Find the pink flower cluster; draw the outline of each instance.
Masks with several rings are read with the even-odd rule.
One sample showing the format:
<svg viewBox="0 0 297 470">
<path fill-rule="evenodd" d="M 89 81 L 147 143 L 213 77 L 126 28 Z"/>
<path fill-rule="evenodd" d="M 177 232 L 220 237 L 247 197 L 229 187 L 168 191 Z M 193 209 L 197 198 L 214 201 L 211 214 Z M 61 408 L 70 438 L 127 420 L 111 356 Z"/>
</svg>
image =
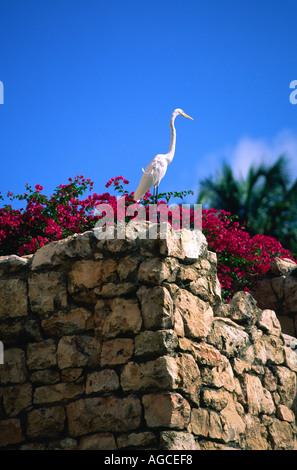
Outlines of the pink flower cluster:
<svg viewBox="0 0 297 470">
<path fill-rule="evenodd" d="M 26 192 L 22 195 L 14 195 L 9 191 L 7 195 L 11 200 L 16 199 L 27 201 L 25 209 L 14 210 L 9 204 L 0 209 L 0 255 L 13 254 L 23 255 L 33 253 L 43 245 L 52 241 L 59 240 L 75 233 L 78 233 L 90 229 L 94 224 L 98 217 L 93 214 L 95 205 L 102 197 L 94 193 L 81 201 L 80 197 L 88 187 L 91 191 L 94 183 L 89 179 L 85 180 L 82 175 L 78 175 L 73 179 L 69 177 L 69 183 L 65 185 L 61 184 L 49 198 L 42 194 L 43 187 L 39 185 L 35 185 L 35 191 L 26 183 Z"/>
<path fill-rule="evenodd" d="M 0 209 L 0 255 L 17 254 L 21 256 L 32 253 L 45 244 L 56 240 L 60 240 L 75 233 L 80 233 L 93 228 L 98 220 L 104 215 L 95 210 L 99 203 L 104 203 L 110 205 L 114 212 L 115 224 L 117 219 L 117 197 L 107 192 L 100 195 L 94 193 L 85 198 L 80 198 L 88 188 L 92 192 L 93 182 L 89 179 L 85 179 L 82 175 L 78 175 L 73 179 L 69 177 L 68 184 L 58 186 L 50 198 L 42 194 L 43 187 L 37 184 L 34 191 L 27 182 L 26 187 L 27 192 L 22 195 L 14 195 L 10 191 L 7 197 L 26 201 L 26 209 L 14 210 L 9 204 Z M 209 250 L 216 252 L 218 260 L 217 272 L 222 289 L 223 299 L 228 302 L 235 291 L 242 290 L 249 291 L 253 283 L 262 275 L 268 271 L 272 260 L 277 256 L 293 259 L 292 254 L 287 250 L 283 249 L 280 243 L 274 239 L 261 234 L 251 237 L 245 227 L 239 225 L 237 217 L 227 212 L 211 209 L 202 211 L 202 230 L 208 241 Z M 121 176 L 109 180 L 106 185 L 107 189 L 113 184 L 114 190 L 125 199 L 125 211 L 134 202 L 134 193 L 123 189 L 129 182 Z M 148 191 L 142 200 L 142 204 L 145 208 L 147 219 L 149 219 L 149 204 L 152 200 L 152 194 Z M 195 211 L 190 210 L 190 227 L 194 226 Z M 138 215 L 128 216 L 125 212 L 125 221 L 127 222 Z M 172 213 L 168 210 L 168 221 L 173 224 Z M 180 217 L 182 219 L 182 208 L 180 204 Z M 163 199 L 158 204 L 167 204 Z"/>
<path fill-rule="evenodd" d="M 222 289 L 223 298 L 227 303 L 231 298 L 233 293 L 239 290 L 244 290 L 249 291 L 254 282 L 269 270 L 271 263 L 276 256 L 283 258 L 288 258 L 295 261 L 291 252 L 283 248 L 280 242 L 271 237 L 260 234 L 254 236 L 250 236 L 245 227 L 240 225 L 237 220 L 238 218 L 223 210 L 211 209 L 202 211 L 203 215 L 202 225 L 204 233 L 208 242 L 209 250 L 216 252 L 218 260 L 218 266 L 217 270 Z"/>
</svg>

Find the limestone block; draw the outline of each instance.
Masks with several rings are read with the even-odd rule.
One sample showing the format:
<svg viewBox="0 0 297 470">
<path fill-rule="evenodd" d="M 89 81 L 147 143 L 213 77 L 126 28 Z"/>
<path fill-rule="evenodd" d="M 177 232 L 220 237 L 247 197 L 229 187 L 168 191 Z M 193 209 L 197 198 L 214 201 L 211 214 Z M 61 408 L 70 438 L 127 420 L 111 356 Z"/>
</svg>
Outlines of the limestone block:
<svg viewBox="0 0 297 470">
<path fill-rule="evenodd" d="M 231 320 L 226 318 L 215 317 L 213 321 L 212 329 L 209 334 L 208 341 L 228 357 L 236 357 L 239 352 L 250 344 L 249 336 L 242 327 Z"/>
<path fill-rule="evenodd" d="M 184 353 L 179 355 L 175 358 L 178 368 L 178 384 L 179 390 L 181 390 L 187 399 L 189 399 L 195 404 L 199 405 L 200 401 L 201 380 L 200 371 L 192 355 L 190 354 Z"/>
<path fill-rule="evenodd" d="M 158 286 L 151 288 L 147 288 L 146 286 L 142 286 L 137 292 L 137 296 L 141 303 L 141 311 L 144 329 L 148 330 L 153 329 L 173 329 L 174 325 L 173 306 L 173 301 L 167 288 L 162 286 Z"/>
<path fill-rule="evenodd" d="M 267 362 L 275 364 L 283 364 L 284 362 L 284 355 L 283 340 L 279 337 L 267 334 L 263 334 L 261 341 L 264 347 L 267 359 Z"/>
<path fill-rule="evenodd" d="M 29 438 L 33 438 L 54 437 L 58 437 L 64 429 L 66 416 L 65 411 L 63 406 L 54 406 L 52 407 L 40 408 L 34 409 L 28 413 L 28 418 L 27 429 L 26 433 Z"/>
<path fill-rule="evenodd" d="M 179 381 L 179 370 L 177 362 L 173 357 L 167 356 L 161 356 L 155 360 L 144 362 L 146 363 L 140 363 L 128 362 L 124 367 L 120 379 L 121 385 L 124 391 L 131 391 L 136 392 L 136 391 L 163 390 L 165 389 L 170 390 L 177 388 Z"/>
<path fill-rule="evenodd" d="M 296 394 L 297 390 L 296 385 L 296 373 L 295 373 L 286 367 L 282 366 L 276 366 L 276 375 L 278 379 L 278 393 L 281 399 L 281 403 L 291 409 L 296 399 Z"/>
<path fill-rule="evenodd" d="M 112 259 L 108 260 L 81 260 L 77 261 L 72 265 L 72 269 L 69 273 L 69 281 L 68 288 L 70 293 L 74 293 L 80 290 L 94 288 L 109 280 L 115 279 L 117 267 L 116 261 Z"/>
<path fill-rule="evenodd" d="M 294 450 L 294 442 L 292 428 L 288 422 L 275 419 L 269 427 L 269 437 L 272 443 L 274 450 Z"/>
<path fill-rule="evenodd" d="M 98 300 L 95 306 L 93 321 L 95 330 L 98 336 L 98 337 L 109 338 L 113 338 L 120 334 L 127 333 L 133 333 L 135 334 L 139 332 L 142 325 L 142 319 L 137 299 L 127 299 L 119 297 L 114 299 L 102 300 L 103 299 Z"/>
<path fill-rule="evenodd" d="M 50 271 L 45 273 L 32 273 L 29 278 L 29 297 L 32 311 L 41 314 L 59 309 L 66 308 L 67 304 L 67 295 L 65 277 L 63 273 L 53 272 Z"/>
<path fill-rule="evenodd" d="M 200 450 L 199 444 L 195 440 L 193 435 L 189 433 L 184 432 L 172 431 L 162 431 L 160 434 L 160 445 L 161 449 L 168 450 L 179 450 L 177 451 L 186 450 Z"/>
<path fill-rule="evenodd" d="M 87 377 L 86 382 L 86 393 L 89 394 L 94 393 L 92 392 L 101 393 L 115 391 L 119 388 L 119 378 L 116 372 L 112 369 L 105 369 L 98 371 L 90 372 Z"/>
<path fill-rule="evenodd" d="M 284 275 L 289 273 L 297 267 L 297 265 L 295 262 L 288 258 L 280 258 L 276 256 L 270 266 L 270 270 L 273 274 L 278 275 Z"/>
<path fill-rule="evenodd" d="M 247 292 L 241 291 L 235 293 L 228 305 L 227 311 L 228 313 L 228 317 L 232 320 L 241 324 L 255 324 L 259 310 L 257 306 L 256 300 Z"/>
<path fill-rule="evenodd" d="M 80 384 L 64 383 L 58 383 L 60 384 L 42 386 L 35 389 L 34 396 L 33 400 L 34 404 L 41 404 L 59 402 L 65 402 L 69 400 L 73 399 L 80 395 L 84 393 L 84 385 Z"/>
<path fill-rule="evenodd" d="M 20 317 L 12 323 L 8 319 L 5 323 L 0 323 L 0 338 L 4 345 L 17 345 L 32 341 L 40 341 L 42 338 L 39 323 L 36 319 L 31 318 L 30 319 L 29 316 Z"/>
<path fill-rule="evenodd" d="M 69 432 L 71 436 L 80 436 L 91 433 L 100 432 L 123 432 L 132 431 L 136 429 L 140 426 L 141 420 L 142 409 L 140 401 L 136 396 L 132 395 L 121 398 L 111 395 L 106 397 L 98 397 L 82 399 L 73 402 L 67 405 L 67 413 Z"/>
<path fill-rule="evenodd" d="M 139 259 L 136 257 L 127 256 L 119 261 L 117 268 L 117 271 L 119 275 L 120 280 L 124 280 L 128 278 L 132 273 L 135 273 L 139 262 Z"/>
<path fill-rule="evenodd" d="M 92 367 L 99 365 L 100 349 L 100 345 L 96 339 L 92 337 L 85 335 L 73 335 L 69 336 L 63 336 L 58 344 L 57 351 L 58 366 L 61 369 L 77 367 L 83 367 L 87 366 Z"/>
<path fill-rule="evenodd" d="M 292 371 L 297 372 L 297 352 L 296 350 L 292 350 L 290 347 L 284 347 L 285 361 L 286 366 L 292 370 Z"/>
<path fill-rule="evenodd" d="M 109 433 L 101 433 L 99 434 L 93 434 L 89 436 L 83 437 L 81 438 L 78 449 L 81 450 L 99 450 L 103 451 L 110 450 L 116 450 L 117 448 L 116 442 L 113 434 Z"/>
<path fill-rule="evenodd" d="M 138 281 L 156 285 L 160 284 L 164 281 L 170 282 L 174 282 L 176 278 L 177 273 L 179 269 L 179 264 L 175 258 L 166 258 L 164 261 L 159 258 L 153 258 L 144 260 L 139 266 L 138 275 Z"/>
<path fill-rule="evenodd" d="M 56 337 L 56 336 L 60 337 L 65 335 L 69 335 L 81 333 L 91 329 L 93 325 L 93 319 L 92 313 L 88 310 L 84 308 L 80 307 L 76 307 L 71 309 L 62 311 L 58 311 L 52 314 L 48 314 L 41 322 L 42 327 L 44 331 L 47 335 Z"/>
<path fill-rule="evenodd" d="M 20 279 L 9 279 L 5 280 L 0 280 L 0 319 L 16 318 L 18 317 L 27 316 L 28 312 L 27 305 L 27 289 L 26 282 Z"/>
<path fill-rule="evenodd" d="M 4 364 L 0 366 L 0 384 L 2 385 L 10 383 L 25 383 L 27 374 L 26 360 L 24 351 L 18 348 L 12 348 L 4 351 Z"/>
<path fill-rule="evenodd" d="M 189 287 L 191 293 L 199 297 L 203 300 L 207 302 L 209 300 L 210 294 L 209 281 L 206 279 L 201 277 L 197 279 L 190 282 Z"/>
<path fill-rule="evenodd" d="M 207 243 L 206 239 L 201 230 L 189 230 L 183 229 L 174 231 L 170 226 L 166 238 L 160 239 L 160 253 L 167 256 L 171 256 L 190 263 L 196 261 L 199 257 L 203 255 L 207 249 Z"/>
<path fill-rule="evenodd" d="M 129 448 L 134 447 L 139 448 L 144 447 L 155 448 L 157 445 L 157 438 L 154 433 L 148 431 L 140 432 L 136 433 L 136 432 L 129 434 L 124 434 L 120 435 L 117 439 L 117 444 L 119 449 L 129 447 Z"/>
<path fill-rule="evenodd" d="M 261 413 L 264 413 L 269 415 L 275 412 L 275 408 L 273 400 L 270 392 L 263 387 L 259 378 L 259 377 L 246 374 L 245 376 L 244 383 L 249 413 L 253 415 L 257 415 Z"/>
<path fill-rule="evenodd" d="M 32 270 L 34 271 L 47 266 L 55 266 L 63 263 L 66 259 L 80 257 L 90 256 L 92 254 L 91 241 L 95 239 L 93 232 L 89 231 L 81 234 L 74 234 L 74 235 L 62 240 L 52 242 L 42 247 L 34 254 L 32 262 Z"/>
<path fill-rule="evenodd" d="M 220 388 L 222 387 L 229 392 L 233 392 L 235 389 L 235 382 L 234 377 L 233 370 L 228 360 L 224 358 L 219 366 L 204 369 L 202 376 L 203 384 L 210 387 Z"/>
<path fill-rule="evenodd" d="M 9 418 L 11 419 L 1 420 L 0 423 L 0 446 L 5 446 L 9 445 L 18 444 L 23 441 L 25 440 L 22 430 L 20 420 L 15 418 Z"/>
<path fill-rule="evenodd" d="M 132 357 L 134 350 L 134 341 L 129 338 L 116 338 L 111 340 L 105 341 L 102 346 L 101 356 L 100 361 L 100 365 L 103 367 L 107 365 L 111 365 L 124 364 Z"/>
<path fill-rule="evenodd" d="M 208 437 L 209 429 L 209 413 L 206 409 L 200 408 L 193 408 L 191 412 L 191 430 L 194 434 L 199 436 Z"/>
<path fill-rule="evenodd" d="M 191 408 L 188 402 L 178 393 L 164 392 L 164 393 L 144 395 L 142 398 L 142 402 L 144 407 L 144 414 L 146 422 L 149 428 L 164 427 L 174 428 L 182 430 L 189 424 L 190 420 Z"/>
<path fill-rule="evenodd" d="M 294 422 L 295 420 L 295 416 L 292 410 L 291 410 L 287 407 L 283 405 L 279 405 L 277 408 L 276 415 L 278 419 L 289 422 Z"/>
<path fill-rule="evenodd" d="M 4 388 L 3 391 L 3 402 L 4 408 L 8 416 L 12 416 L 13 417 L 17 415 L 20 411 L 24 410 L 29 407 L 32 403 L 32 387 L 30 383 L 23 383 L 25 384 L 16 385 Z"/>
<path fill-rule="evenodd" d="M 275 312 L 272 310 L 266 309 L 261 312 L 260 317 L 258 321 L 258 327 L 268 333 L 272 335 L 279 336 L 281 333 L 281 326 L 279 321 L 276 316 Z"/>
<path fill-rule="evenodd" d="M 217 411 L 221 411 L 222 410 L 227 406 L 229 399 L 229 392 L 221 388 L 222 389 L 205 389 L 203 392 L 203 403 L 204 403 L 206 407 L 211 408 Z"/>
<path fill-rule="evenodd" d="M 237 410 L 233 399 L 230 399 L 227 405 L 220 413 L 220 417 L 222 425 L 223 430 L 223 434 L 222 436 L 223 440 L 227 443 L 232 441 L 239 442 L 241 438 L 245 432 L 246 426 L 242 416 L 240 416 Z"/>
<path fill-rule="evenodd" d="M 199 365 L 211 367 L 216 367 L 220 365 L 224 362 L 225 358 L 215 347 L 205 342 L 194 343 L 194 355 L 196 360 Z"/>
<path fill-rule="evenodd" d="M 210 331 L 213 319 L 213 311 L 209 304 L 196 297 L 185 289 L 179 289 L 174 299 L 175 303 L 175 309 L 182 318 L 185 334 L 188 338 L 205 339 Z"/>
<path fill-rule="evenodd" d="M 0 256 L 0 276 L 2 277 L 5 275 L 15 273 L 24 273 L 29 268 L 31 264 L 31 260 L 27 258 L 16 256 L 18 255 L 6 255 L 4 256 Z"/>
<path fill-rule="evenodd" d="M 36 369 L 45 369 L 49 367 L 55 366 L 57 363 L 56 351 L 57 349 L 55 341 L 52 339 L 49 339 L 35 343 L 29 343 L 27 347 L 27 362 L 29 369 L 33 370 Z"/>
<path fill-rule="evenodd" d="M 245 417 L 246 428 L 245 429 L 245 450 L 267 450 L 268 446 L 267 439 L 259 418 L 248 413 Z"/>
<path fill-rule="evenodd" d="M 135 357 L 148 357 L 154 355 L 159 355 L 168 353 L 173 352 L 176 348 L 178 344 L 178 339 L 176 334 L 174 330 L 159 330 L 157 331 L 144 331 L 139 333 L 135 338 Z"/>
</svg>

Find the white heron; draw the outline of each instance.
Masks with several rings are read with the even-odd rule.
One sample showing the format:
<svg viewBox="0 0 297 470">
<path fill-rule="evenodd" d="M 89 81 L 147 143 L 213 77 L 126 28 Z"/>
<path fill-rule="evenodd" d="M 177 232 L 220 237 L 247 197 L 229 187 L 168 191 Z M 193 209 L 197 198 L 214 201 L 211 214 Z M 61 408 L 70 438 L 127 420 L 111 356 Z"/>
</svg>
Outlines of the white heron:
<svg viewBox="0 0 297 470">
<path fill-rule="evenodd" d="M 138 187 L 134 195 L 134 200 L 138 202 L 152 186 L 154 187 L 153 194 L 153 198 L 157 204 L 158 191 L 158 187 L 161 180 L 165 175 L 167 170 L 167 166 L 170 164 L 173 159 L 175 151 L 176 141 L 176 130 L 174 126 L 175 119 L 178 115 L 194 120 L 181 109 L 179 108 L 174 110 L 172 114 L 170 119 L 171 139 L 168 154 L 159 154 L 154 157 L 144 170 L 142 168 L 143 174 Z"/>
</svg>

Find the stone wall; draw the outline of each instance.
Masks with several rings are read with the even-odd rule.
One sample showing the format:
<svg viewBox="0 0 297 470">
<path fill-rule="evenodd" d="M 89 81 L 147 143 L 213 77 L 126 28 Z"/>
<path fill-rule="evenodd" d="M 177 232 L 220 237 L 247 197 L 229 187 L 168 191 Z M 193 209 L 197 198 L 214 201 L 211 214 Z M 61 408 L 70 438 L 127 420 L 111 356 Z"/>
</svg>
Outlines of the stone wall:
<svg viewBox="0 0 297 470">
<path fill-rule="evenodd" d="M 294 339 L 282 333 L 279 321 L 272 310 L 260 310 L 252 296 L 244 292 L 237 293 L 229 305 L 222 304 L 216 269 L 216 255 L 208 250 L 205 238 L 200 232 L 182 231 L 181 237 L 169 229 L 167 239 L 150 240 L 132 236 L 123 240 L 98 240 L 92 231 L 44 246 L 32 257 L 20 258 L 14 255 L 0 258 L 0 338 L 4 345 L 4 364 L 0 366 L 0 449 L 168 449 L 172 450 L 245 449 L 296 449 L 296 384 L 297 362 Z"/>
<path fill-rule="evenodd" d="M 289 259 L 283 259 L 276 257 L 267 274 L 261 280 L 256 283 L 253 294 L 260 308 L 268 308 L 274 310 L 280 322 L 283 332 L 295 337 L 297 336 L 297 267 L 296 263 Z"/>
</svg>

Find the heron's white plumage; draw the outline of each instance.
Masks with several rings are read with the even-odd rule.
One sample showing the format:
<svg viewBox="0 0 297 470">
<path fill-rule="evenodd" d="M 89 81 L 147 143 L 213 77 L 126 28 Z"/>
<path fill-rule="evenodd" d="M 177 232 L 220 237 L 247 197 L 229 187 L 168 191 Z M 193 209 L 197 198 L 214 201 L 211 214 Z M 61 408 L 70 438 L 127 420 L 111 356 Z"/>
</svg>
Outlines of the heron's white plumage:
<svg viewBox="0 0 297 470">
<path fill-rule="evenodd" d="M 151 187 L 158 188 L 161 179 L 165 176 L 167 169 L 168 164 L 172 161 L 175 152 L 176 136 L 176 131 L 174 126 L 174 122 L 175 118 L 179 115 L 192 119 L 191 117 L 178 108 L 172 114 L 170 121 L 171 134 L 171 138 L 169 150 L 167 154 L 159 154 L 155 156 L 143 171 L 143 174 L 138 187 L 134 195 L 134 200 L 139 201 Z"/>
</svg>

